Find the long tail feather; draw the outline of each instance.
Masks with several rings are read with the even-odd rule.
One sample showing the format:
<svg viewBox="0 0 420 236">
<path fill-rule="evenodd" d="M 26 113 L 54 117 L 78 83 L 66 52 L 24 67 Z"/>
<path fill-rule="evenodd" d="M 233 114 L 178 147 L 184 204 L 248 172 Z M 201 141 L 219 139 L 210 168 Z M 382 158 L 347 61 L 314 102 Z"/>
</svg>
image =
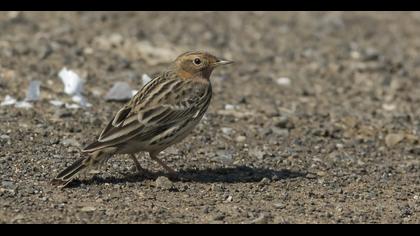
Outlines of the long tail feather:
<svg viewBox="0 0 420 236">
<path fill-rule="evenodd" d="M 72 180 L 77 174 L 88 166 L 87 164 L 89 161 L 90 157 L 83 157 L 74 162 L 73 164 L 62 171 L 52 180 L 52 184 L 57 185 L 61 186 L 59 187 L 64 187 L 69 184 Z"/>
</svg>

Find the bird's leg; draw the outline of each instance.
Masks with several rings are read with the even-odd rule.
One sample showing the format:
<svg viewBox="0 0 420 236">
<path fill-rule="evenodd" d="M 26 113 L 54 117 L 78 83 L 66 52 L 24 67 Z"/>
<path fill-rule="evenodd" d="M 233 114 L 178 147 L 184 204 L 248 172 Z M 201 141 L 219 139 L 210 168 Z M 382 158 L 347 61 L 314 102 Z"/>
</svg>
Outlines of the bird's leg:
<svg viewBox="0 0 420 236">
<path fill-rule="evenodd" d="M 129 154 L 130 159 L 132 159 L 135 165 L 138 172 L 141 173 L 146 173 L 147 171 L 141 167 L 141 166 L 134 154 Z"/>
<path fill-rule="evenodd" d="M 171 168 L 164 163 L 164 162 L 157 158 L 157 153 L 154 153 L 150 152 L 149 154 L 152 160 L 156 161 L 159 165 L 160 165 L 167 171 L 172 175 L 175 175 L 176 173 L 176 171 Z"/>
</svg>

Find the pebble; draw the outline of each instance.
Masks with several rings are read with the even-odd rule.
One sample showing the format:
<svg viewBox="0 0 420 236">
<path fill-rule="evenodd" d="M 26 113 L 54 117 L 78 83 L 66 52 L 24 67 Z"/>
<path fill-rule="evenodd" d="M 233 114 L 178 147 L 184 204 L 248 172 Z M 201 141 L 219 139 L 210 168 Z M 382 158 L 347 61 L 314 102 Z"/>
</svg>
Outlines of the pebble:
<svg viewBox="0 0 420 236">
<path fill-rule="evenodd" d="M 169 190 L 174 188 L 174 186 L 173 182 L 166 177 L 165 176 L 162 176 L 158 177 L 155 181 L 156 188 L 157 187 L 165 190 Z"/>
<path fill-rule="evenodd" d="M 265 214 L 261 214 L 259 217 L 251 221 L 250 224 L 267 224 L 268 222 L 268 218 Z"/>
<path fill-rule="evenodd" d="M 96 210 L 96 208 L 92 206 L 86 206 L 82 208 L 81 207 L 80 211 L 85 212 L 92 212 Z"/>
<path fill-rule="evenodd" d="M 2 106 L 6 106 L 15 104 L 16 103 L 16 99 L 8 95 L 6 95 L 3 101 L 0 105 Z"/>
<path fill-rule="evenodd" d="M 289 120 L 287 116 L 281 116 L 279 117 L 275 117 L 273 118 L 273 122 L 276 127 L 283 128 L 283 129 L 285 128 L 289 128 L 287 127 L 288 123 Z"/>
<path fill-rule="evenodd" d="M 275 208 L 280 209 L 284 209 L 285 207 L 286 206 L 282 203 L 275 203 L 273 204 Z"/>
<path fill-rule="evenodd" d="M 233 129 L 231 128 L 230 128 L 225 127 L 221 128 L 223 133 L 227 135 L 230 135 L 231 134 Z"/>
<path fill-rule="evenodd" d="M 63 109 L 57 109 L 54 114 L 54 115 L 56 118 L 60 118 L 71 117 L 72 115 L 72 113 L 67 110 Z"/>
<path fill-rule="evenodd" d="M 83 87 L 84 81 L 80 78 L 78 74 L 73 71 L 68 69 L 64 67 L 59 73 L 58 75 L 62 81 L 64 85 L 64 92 L 67 94 L 72 95 L 81 94 L 83 91 Z"/>
<path fill-rule="evenodd" d="M 127 101 L 131 99 L 132 95 L 132 90 L 127 82 L 116 82 L 113 86 L 108 92 L 105 96 L 105 100 L 108 101 Z"/>
<path fill-rule="evenodd" d="M 64 139 L 61 141 L 61 145 L 62 144 L 67 147 L 69 146 L 73 146 L 78 147 L 80 146 L 80 143 L 74 139 L 68 138 L 70 139 Z"/>
<path fill-rule="evenodd" d="M 251 157 L 255 157 L 260 160 L 264 158 L 264 152 L 263 152 L 260 150 L 256 148 L 249 150 L 249 154 Z"/>
<path fill-rule="evenodd" d="M 65 105 L 65 103 L 61 101 L 57 100 L 52 100 L 48 102 L 54 106 L 60 107 Z"/>
<path fill-rule="evenodd" d="M 0 139 L 6 139 L 4 140 L 10 139 L 10 136 L 6 135 L 0 135 Z"/>
<path fill-rule="evenodd" d="M 394 104 L 384 104 L 383 103 L 382 108 L 387 111 L 392 111 L 396 109 L 396 105 Z"/>
<path fill-rule="evenodd" d="M 40 86 L 41 82 L 36 80 L 32 81 L 31 81 L 28 88 L 25 99 L 25 101 L 37 101 L 39 100 L 40 92 Z"/>
<path fill-rule="evenodd" d="M 21 102 L 17 102 L 15 105 L 16 108 L 21 108 L 28 109 L 33 107 L 32 104 L 26 101 L 19 101 Z"/>
<path fill-rule="evenodd" d="M 144 86 L 145 85 L 152 80 L 147 74 L 143 74 L 142 77 L 142 85 Z"/>
<path fill-rule="evenodd" d="M 72 101 L 77 103 L 81 105 L 83 107 L 90 107 L 93 105 L 89 103 L 88 103 L 83 95 L 79 94 L 75 94 L 77 95 L 72 96 Z"/>
<path fill-rule="evenodd" d="M 211 191 L 218 192 L 222 192 L 224 191 L 224 187 L 222 185 L 216 184 L 212 184 L 211 187 Z"/>
<path fill-rule="evenodd" d="M 404 139 L 405 135 L 400 133 L 398 134 L 399 133 L 395 133 L 391 134 L 388 134 L 385 138 L 385 142 L 388 147 L 392 147 L 400 142 Z"/>
<path fill-rule="evenodd" d="M 237 136 L 235 140 L 237 141 L 235 142 L 242 142 L 246 141 L 246 137 L 244 136 Z"/>
<path fill-rule="evenodd" d="M 269 184 L 271 181 L 269 178 L 265 177 L 259 182 L 260 187 L 261 186 L 263 186 Z"/>
<path fill-rule="evenodd" d="M 232 196 L 228 196 L 226 200 L 224 201 L 227 202 L 232 202 L 233 198 Z"/>
<path fill-rule="evenodd" d="M 318 174 L 316 175 L 322 177 L 327 175 L 327 173 L 323 171 L 319 171 L 315 173 Z"/>
<path fill-rule="evenodd" d="M 271 129 L 272 133 L 273 133 L 281 137 L 287 137 L 289 136 L 289 132 L 288 129 L 283 129 L 276 127 L 272 127 Z"/>
<path fill-rule="evenodd" d="M 285 77 L 281 77 L 277 79 L 276 78 L 276 83 L 281 86 L 289 86 L 291 85 L 291 81 L 290 78 Z"/>
<path fill-rule="evenodd" d="M 215 161 L 221 162 L 226 164 L 231 163 L 233 159 L 233 155 L 230 153 L 224 150 L 220 150 L 216 151 L 216 156 L 212 159 Z"/>
<path fill-rule="evenodd" d="M 220 221 L 224 219 L 226 217 L 224 215 L 219 213 L 220 214 L 216 214 L 216 215 L 212 217 L 212 220 L 216 221 Z"/>
<path fill-rule="evenodd" d="M 234 110 L 235 108 L 235 106 L 230 104 L 225 104 L 225 105 L 224 109 L 227 110 Z"/>
</svg>

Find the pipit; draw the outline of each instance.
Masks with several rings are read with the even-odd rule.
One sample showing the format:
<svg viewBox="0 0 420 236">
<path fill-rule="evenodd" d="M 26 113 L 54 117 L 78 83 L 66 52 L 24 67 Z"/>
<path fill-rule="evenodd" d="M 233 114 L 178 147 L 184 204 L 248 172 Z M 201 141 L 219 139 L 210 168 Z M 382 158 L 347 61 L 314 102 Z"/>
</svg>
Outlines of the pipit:
<svg viewBox="0 0 420 236">
<path fill-rule="evenodd" d="M 168 147 L 181 141 L 189 134 L 202 118 L 209 106 L 212 95 L 212 89 L 209 76 L 216 67 L 232 63 L 231 61 L 220 59 L 208 53 L 202 52 L 188 52 L 179 56 L 168 68 L 165 72 L 156 74 L 152 80 L 148 83 L 125 105 L 118 111 L 101 133 L 97 141 L 84 148 L 82 152 L 87 154 L 62 171 L 53 179 L 52 183 L 65 187 L 79 173 L 102 166 L 110 157 L 116 154 L 128 154 L 139 172 L 145 171 L 141 166 L 136 158 L 135 154 L 139 152 L 149 152 L 150 158 L 172 174 L 176 172 L 157 157 L 159 153 Z"/>
</svg>

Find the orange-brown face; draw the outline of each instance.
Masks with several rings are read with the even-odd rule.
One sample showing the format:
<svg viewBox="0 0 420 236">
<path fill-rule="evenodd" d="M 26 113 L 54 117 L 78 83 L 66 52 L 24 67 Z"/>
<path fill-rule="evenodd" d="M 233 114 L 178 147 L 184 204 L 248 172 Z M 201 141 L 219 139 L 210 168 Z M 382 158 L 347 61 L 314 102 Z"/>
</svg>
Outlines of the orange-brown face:
<svg viewBox="0 0 420 236">
<path fill-rule="evenodd" d="M 218 66 L 232 63 L 231 61 L 223 60 L 216 57 L 208 53 L 202 52 L 189 52 L 181 55 L 175 60 L 175 63 L 178 75 L 182 78 L 190 78 L 195 76 L 199 76 L 204 78 L 209 79 L 210 75 L 214 68 Z"/>
</svg>

